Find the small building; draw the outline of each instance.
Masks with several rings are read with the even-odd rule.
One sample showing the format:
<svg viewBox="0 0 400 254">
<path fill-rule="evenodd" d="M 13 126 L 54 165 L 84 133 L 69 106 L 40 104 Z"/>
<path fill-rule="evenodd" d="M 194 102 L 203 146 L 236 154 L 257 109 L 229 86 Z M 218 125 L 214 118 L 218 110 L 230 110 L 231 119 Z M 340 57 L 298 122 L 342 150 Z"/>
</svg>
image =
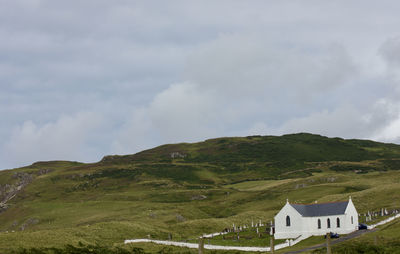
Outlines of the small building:
<svg viewBox="0 0 400 254">
<path fill-rule="evenodd" d="M 278 213 L 274 218 L 275 222 L 275 239 L 283 239 L 296 238 L 300 236 L 325 235 L 327 233 L 332 232 L 340 234 L 348 234 L 358 229 L 358 213 L 350 197 L 348 201 L 342 202 L 307 204 L 292 204 L 287 200 L 286 204 Z"/>
</svg>

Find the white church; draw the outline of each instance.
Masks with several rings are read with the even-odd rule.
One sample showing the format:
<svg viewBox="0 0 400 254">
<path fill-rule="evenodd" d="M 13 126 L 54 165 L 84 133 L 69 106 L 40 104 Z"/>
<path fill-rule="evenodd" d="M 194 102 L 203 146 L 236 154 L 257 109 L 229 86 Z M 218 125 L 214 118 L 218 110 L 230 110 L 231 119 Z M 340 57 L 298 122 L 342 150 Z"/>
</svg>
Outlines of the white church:
<svg viewBox="0 0 400 254">
<path fill-rule="evenodd" d="M 324 235 L 330 232 L 341 234 L 348 234 L 358 229 L 358 213 L 350 197 L 348 201 L 342 202 L 307 204 L 291 204 L 288 200 L 286 204 L 274 218 L 275 222 L 275 239 L 285 239 L 296 238 L 300 236 Z"/>
</svg>

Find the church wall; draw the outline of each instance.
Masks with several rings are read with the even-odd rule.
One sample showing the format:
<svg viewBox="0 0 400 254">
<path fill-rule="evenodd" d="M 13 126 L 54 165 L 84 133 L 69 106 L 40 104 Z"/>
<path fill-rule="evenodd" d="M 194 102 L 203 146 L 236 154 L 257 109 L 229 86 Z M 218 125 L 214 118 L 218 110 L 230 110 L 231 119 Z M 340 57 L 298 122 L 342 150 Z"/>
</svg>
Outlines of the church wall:
<svg viewBox="0 0 400 254">
<path fill-rule="evenodd" d="M 301 235 L 324 235 L 327 233 L 332 232 L 340 234 L 347 234 L 359 229 L 358 228 L 358 214 L 354 205 L 350 199 L 347 207 L 345 211 L 345 214 L 332 216 L 306 217 L 302 217 L 291 205 L 287 203 L 275 217 L 275 239 L 283 239 L 296 238 Z M 291 226 L 286 226 L 286 216 L 290 216 Z M 318 219 L 321 219 L 321 229 L 318 228 Z M 327 219 L 330 218 L 330 228 L 327 227 Z M 337 217 L 340 221 L 340 227 L 337 227 Z M 350 218 L 353 217 L 353 220 Z"/>
<path fill-rule="evenodd" d="M 297 238 L 302 233 L 298 233 L 303 231 L 304 225 L 301 215 L 291 206 L 287 203 L 275 217 L 275 237 L 276 239 L 280 239 Z M 290 217 L 291 224 L 290 227 L 286 226 L 286 216 Z"/>
</svg>

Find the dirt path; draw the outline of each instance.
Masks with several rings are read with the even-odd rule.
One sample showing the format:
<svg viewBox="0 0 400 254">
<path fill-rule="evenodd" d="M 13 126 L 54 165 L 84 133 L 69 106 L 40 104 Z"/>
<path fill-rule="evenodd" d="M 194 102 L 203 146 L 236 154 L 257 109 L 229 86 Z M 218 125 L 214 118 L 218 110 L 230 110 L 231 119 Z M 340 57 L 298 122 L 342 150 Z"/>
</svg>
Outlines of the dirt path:
<svg viewBox="0 0 400 254">
<path fill-rule="evenodd" d="M 331 241 L 331 245 L 334 245 L 340 243 L 344 241 L 358 237 L 366 233 L 374 232 L 378 230 L 377 228 L 373 228 L 375 229 L 367 230 L 359 230 L 352 233 L 339 238 Z M 326 247 L 326 243 L 322 243 L 324 244 L 320 244 L 302 249 L 301 250 L 285 252 L 285 254 L 295 254 L 313 250 L 320 248 Z"/>
</svg>

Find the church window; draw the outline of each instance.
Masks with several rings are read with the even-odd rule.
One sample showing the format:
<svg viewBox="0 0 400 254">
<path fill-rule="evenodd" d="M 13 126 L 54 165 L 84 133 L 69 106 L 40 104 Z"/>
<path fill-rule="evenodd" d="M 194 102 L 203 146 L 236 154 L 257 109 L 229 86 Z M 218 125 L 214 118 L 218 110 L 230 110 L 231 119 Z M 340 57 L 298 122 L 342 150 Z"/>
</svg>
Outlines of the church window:
<svg viewBox="0 0 400 254">
<path fill-rule="evenodd" d="M 318 219 L 318 229 L 321 229 L 321 221 L 322 220 Z"/>
<path fill-rule="evenodd" d="M 286 226 L 290 226 L 291 225 L 290 218 L 288 215 L 286 218 Z"/>
<path fill-rule="evenodd" d="M 330 226 L 330 219 L 328 217 L 327 222 L 327 228 L 330 228 L 331 224 Z"/>
<path fill-rule="evenodd" d="M 336 221 L 337 221 L 337 228 L 340 228 L 340 219 L 338 217 Z"/>
<path fill-rule="evenodd" d="M 351 216 L 351 224 L 353 224 L 353 216 Z"/>
</svg>

